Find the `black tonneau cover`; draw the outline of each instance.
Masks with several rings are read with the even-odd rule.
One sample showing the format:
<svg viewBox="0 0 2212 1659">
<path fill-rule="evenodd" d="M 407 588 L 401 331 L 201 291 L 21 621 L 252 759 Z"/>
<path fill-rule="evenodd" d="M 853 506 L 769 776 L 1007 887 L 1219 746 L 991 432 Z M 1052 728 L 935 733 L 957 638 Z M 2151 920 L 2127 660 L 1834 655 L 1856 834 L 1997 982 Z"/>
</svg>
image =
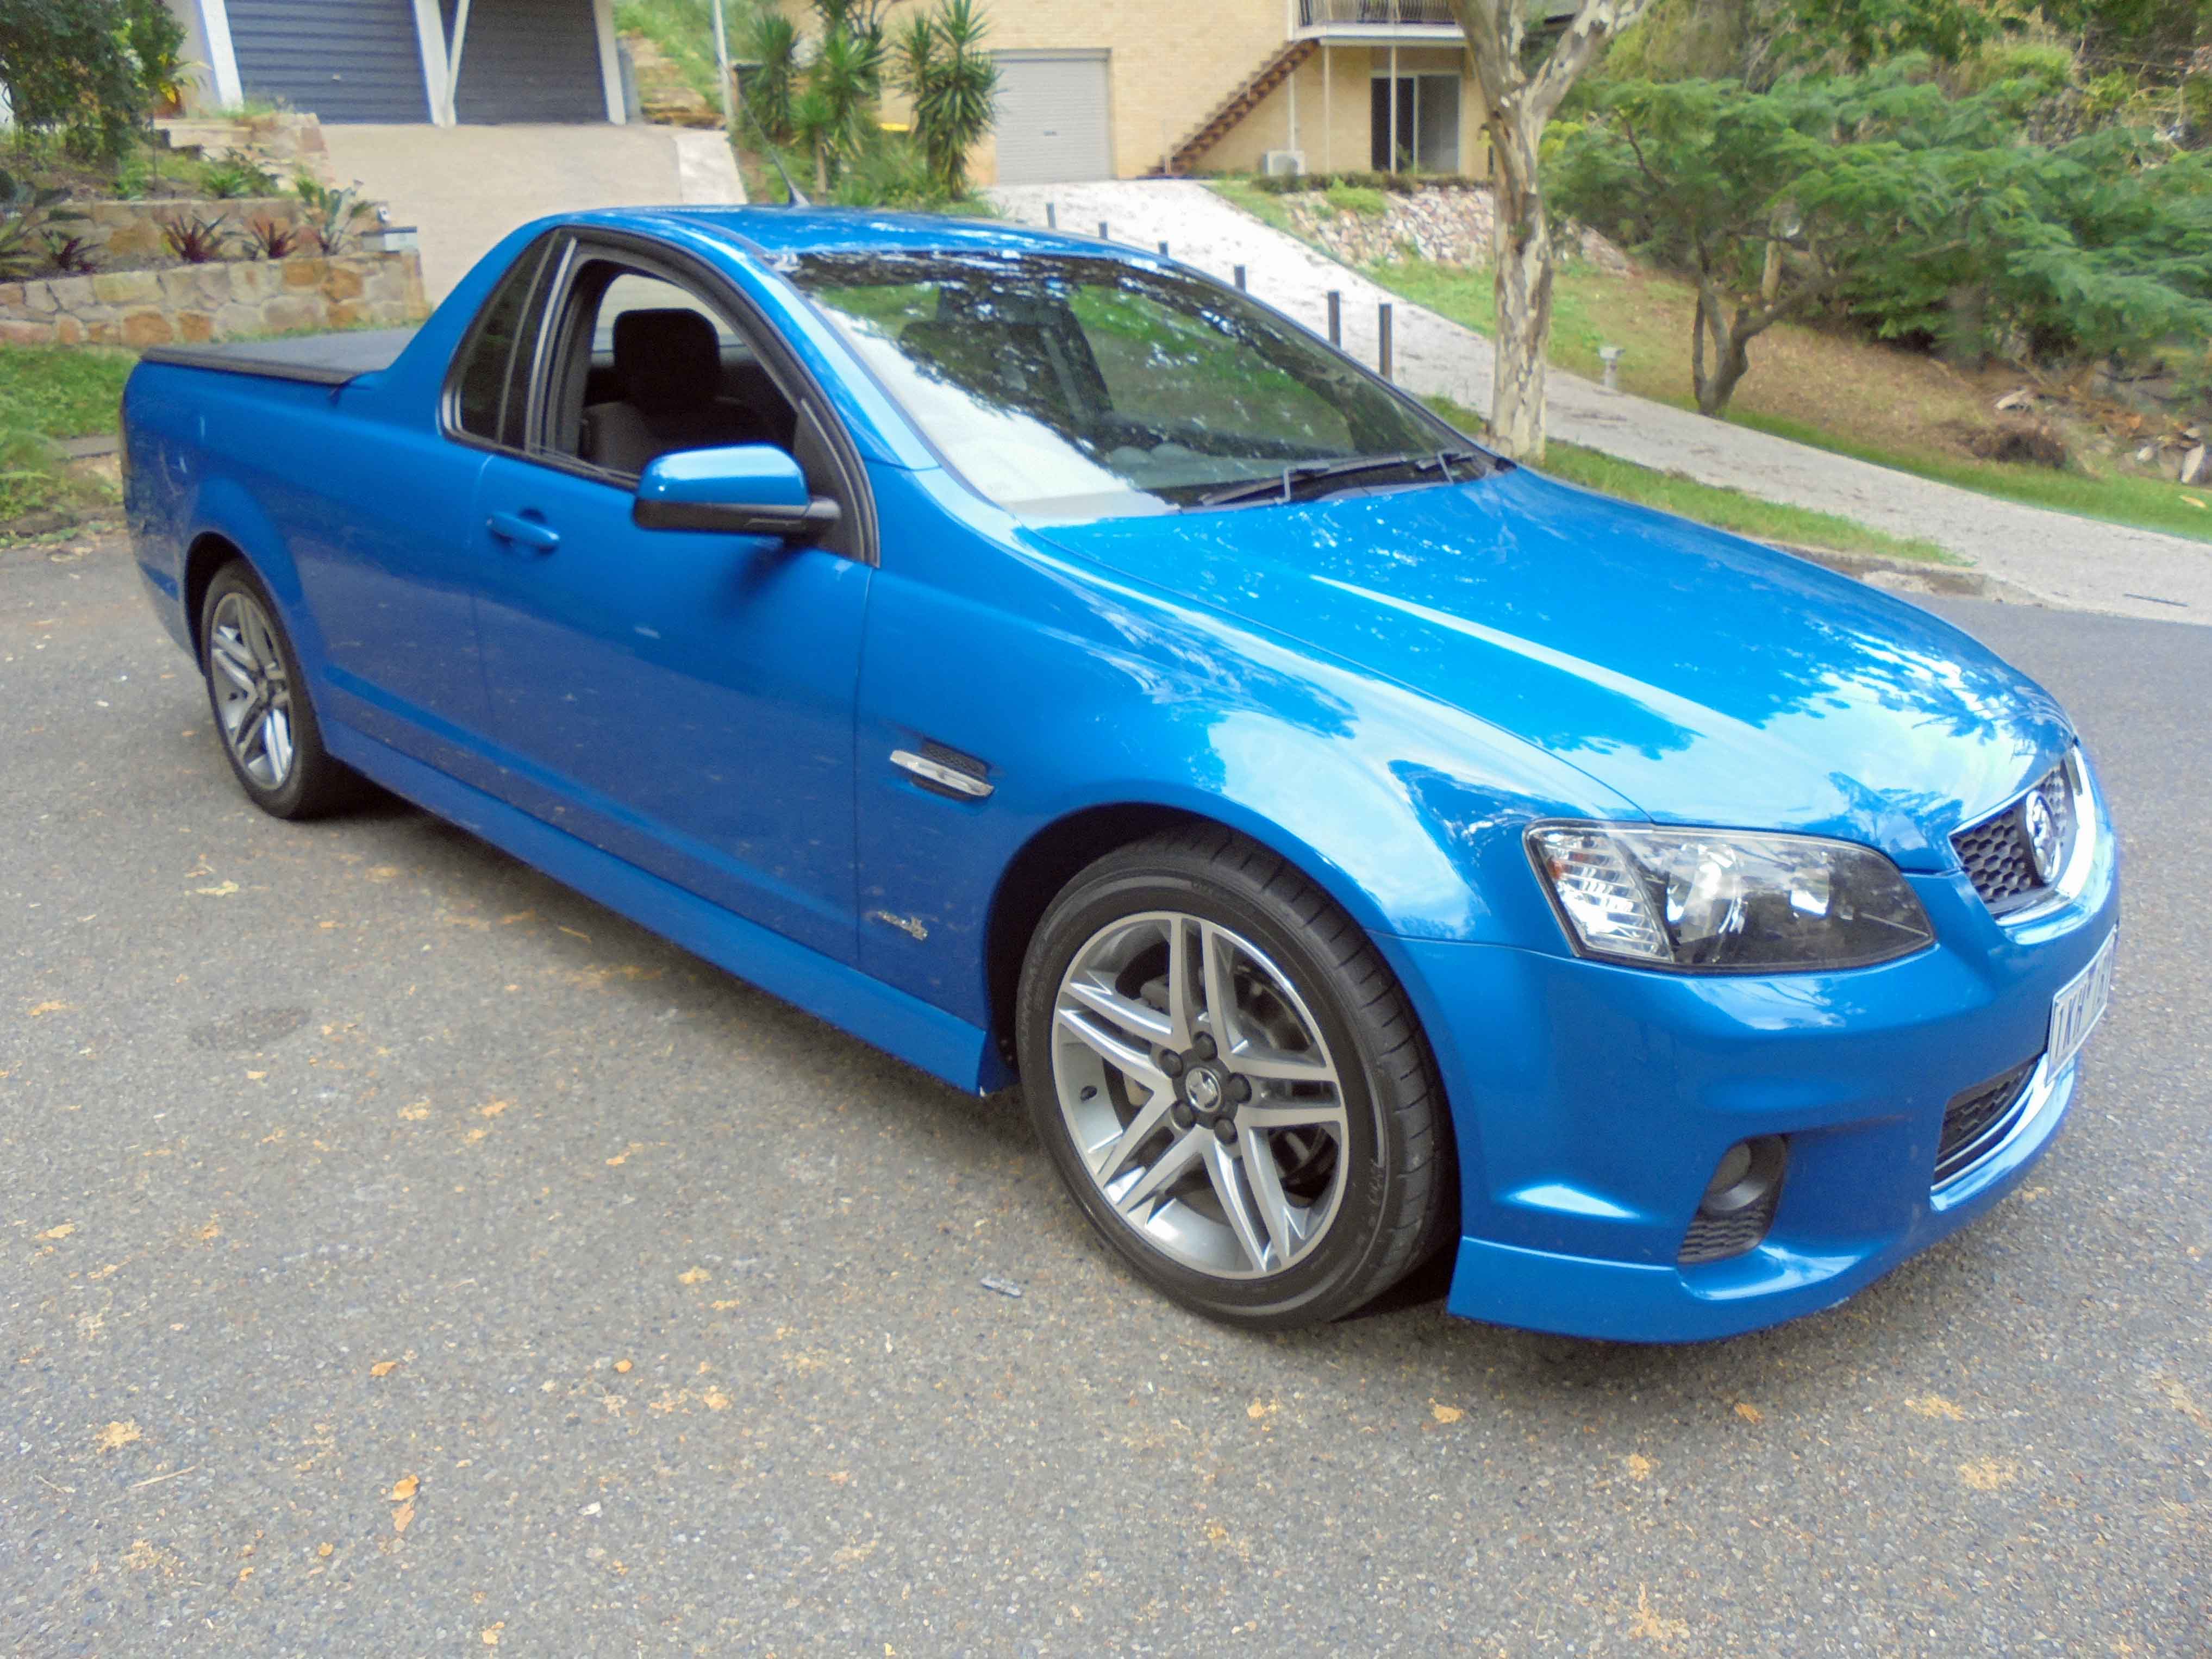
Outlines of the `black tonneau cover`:
<svg viewBox="0 0 2212 1659">
<path fill-rule="evenodd" d="M 361 375 L 389 368 L 416 333 L 414 328 L 397 328 L 204 345 L 151 347 L 142 354 L 144 361 L 329 386 L 343 385 Z"/>
</svg>

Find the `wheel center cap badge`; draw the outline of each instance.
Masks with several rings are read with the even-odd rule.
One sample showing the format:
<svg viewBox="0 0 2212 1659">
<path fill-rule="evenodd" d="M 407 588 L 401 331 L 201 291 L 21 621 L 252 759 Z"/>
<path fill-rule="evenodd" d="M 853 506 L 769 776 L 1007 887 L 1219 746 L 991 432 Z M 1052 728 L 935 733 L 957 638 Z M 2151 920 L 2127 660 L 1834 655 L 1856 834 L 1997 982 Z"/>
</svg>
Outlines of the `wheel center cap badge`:
<svg viewBox="0 0 2212 1659">
<path fill-rule="evenodd" d="M 2027 796 L 2024 804 L 2023 825 L 2033 867 L 2039 879 L 2048 884 L 2057 871 L 2060 855 L 2060 836 L 2057 817 L 2044 791 L 2037 790 Z"/>
<path fill-rule="evenodd" d="M 1201 1067 L 1188 1073 L 1186 1085 L 1188 1101 L 1195 1109 L 1208 1112 L 1218 1105 L 1223 1093 L 1220 1078 L 1212 1069 Z"/>
</svg>

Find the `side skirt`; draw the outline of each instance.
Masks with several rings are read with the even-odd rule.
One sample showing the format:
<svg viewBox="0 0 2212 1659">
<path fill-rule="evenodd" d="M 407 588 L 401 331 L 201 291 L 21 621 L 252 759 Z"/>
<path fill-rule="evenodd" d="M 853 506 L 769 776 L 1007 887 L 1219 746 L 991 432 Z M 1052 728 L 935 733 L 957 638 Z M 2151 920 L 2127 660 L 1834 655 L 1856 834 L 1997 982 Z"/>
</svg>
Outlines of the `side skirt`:
<svg viewBox="0 0 2212 1659">
<path fill-rule="evenodd" d="M 330 752 L 380 784 L 711 963 L 963 1091 L 988 1092 L 1012 1080 L 983 1030 L 702 899 L 337 721 L 324 729 Z"/>
</svg>

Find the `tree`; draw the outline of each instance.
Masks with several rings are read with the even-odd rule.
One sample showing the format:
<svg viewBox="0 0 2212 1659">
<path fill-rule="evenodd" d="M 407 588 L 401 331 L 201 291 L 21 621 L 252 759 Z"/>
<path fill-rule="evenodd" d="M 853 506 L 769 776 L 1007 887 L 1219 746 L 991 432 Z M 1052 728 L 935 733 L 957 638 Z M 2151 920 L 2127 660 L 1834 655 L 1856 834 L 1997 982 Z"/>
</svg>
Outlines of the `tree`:
<svg viewBox="0 0 2212 1659">
<path fill-rule="evenodd" d="M 823 35 L 813 60 L 807 67 L 803 88 L 791 103 L 791 122 L 797 137 L 813 152 L 817 191 L 826 197 L 836 168 L 856 155 L 870 133 L 881 88 L 883 51 L 878 39 L 833 27 Z"/>
<path fill-rule="evenodd" d="M 60 131 L 70 150 L 82 156 L 111 161 L 120 159 L 143 120 L 146 94 L 126 40 L 126 16 L 121 0 L 0 0 L 0 86 L 5 88 L 15 123 L 24 131 Z"/>
<path fill-rule="evenodd" d="M 1569 90 L 1610 40 L 1644 10 L 1650 0 L 1584 0 L 1549 52 L 1532 70 L 1523 59 L 1527 28 L 1522 0 L 1450 0 L 1468 46 L 1486 107 L 1485 129 L 1491 144 L 1494 222 L 1493 246 L 1496 319 L 1491 441 L 1506 454 L 1540 461 L 1545 442 L 1546 361 L 1551 332 L 1553 251 L 1538 157 L 1545 129 Z"/>
</svg>

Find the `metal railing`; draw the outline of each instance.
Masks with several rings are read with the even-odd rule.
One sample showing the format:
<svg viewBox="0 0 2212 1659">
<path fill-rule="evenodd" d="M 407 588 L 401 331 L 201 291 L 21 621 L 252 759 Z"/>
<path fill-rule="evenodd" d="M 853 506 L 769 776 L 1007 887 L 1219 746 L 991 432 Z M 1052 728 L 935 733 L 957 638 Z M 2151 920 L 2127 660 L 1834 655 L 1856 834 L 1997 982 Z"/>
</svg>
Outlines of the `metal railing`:
<svg viewBox="0 0 2212 1659">
<path fill-rule="evenodd" d="M 1407 25 L 1456 27 L 1456 20 L 1447 0 L 1298 0 L 1298 21 L 1300 28 L 1334 26 L 1366 27 Z"/>
</svg>

